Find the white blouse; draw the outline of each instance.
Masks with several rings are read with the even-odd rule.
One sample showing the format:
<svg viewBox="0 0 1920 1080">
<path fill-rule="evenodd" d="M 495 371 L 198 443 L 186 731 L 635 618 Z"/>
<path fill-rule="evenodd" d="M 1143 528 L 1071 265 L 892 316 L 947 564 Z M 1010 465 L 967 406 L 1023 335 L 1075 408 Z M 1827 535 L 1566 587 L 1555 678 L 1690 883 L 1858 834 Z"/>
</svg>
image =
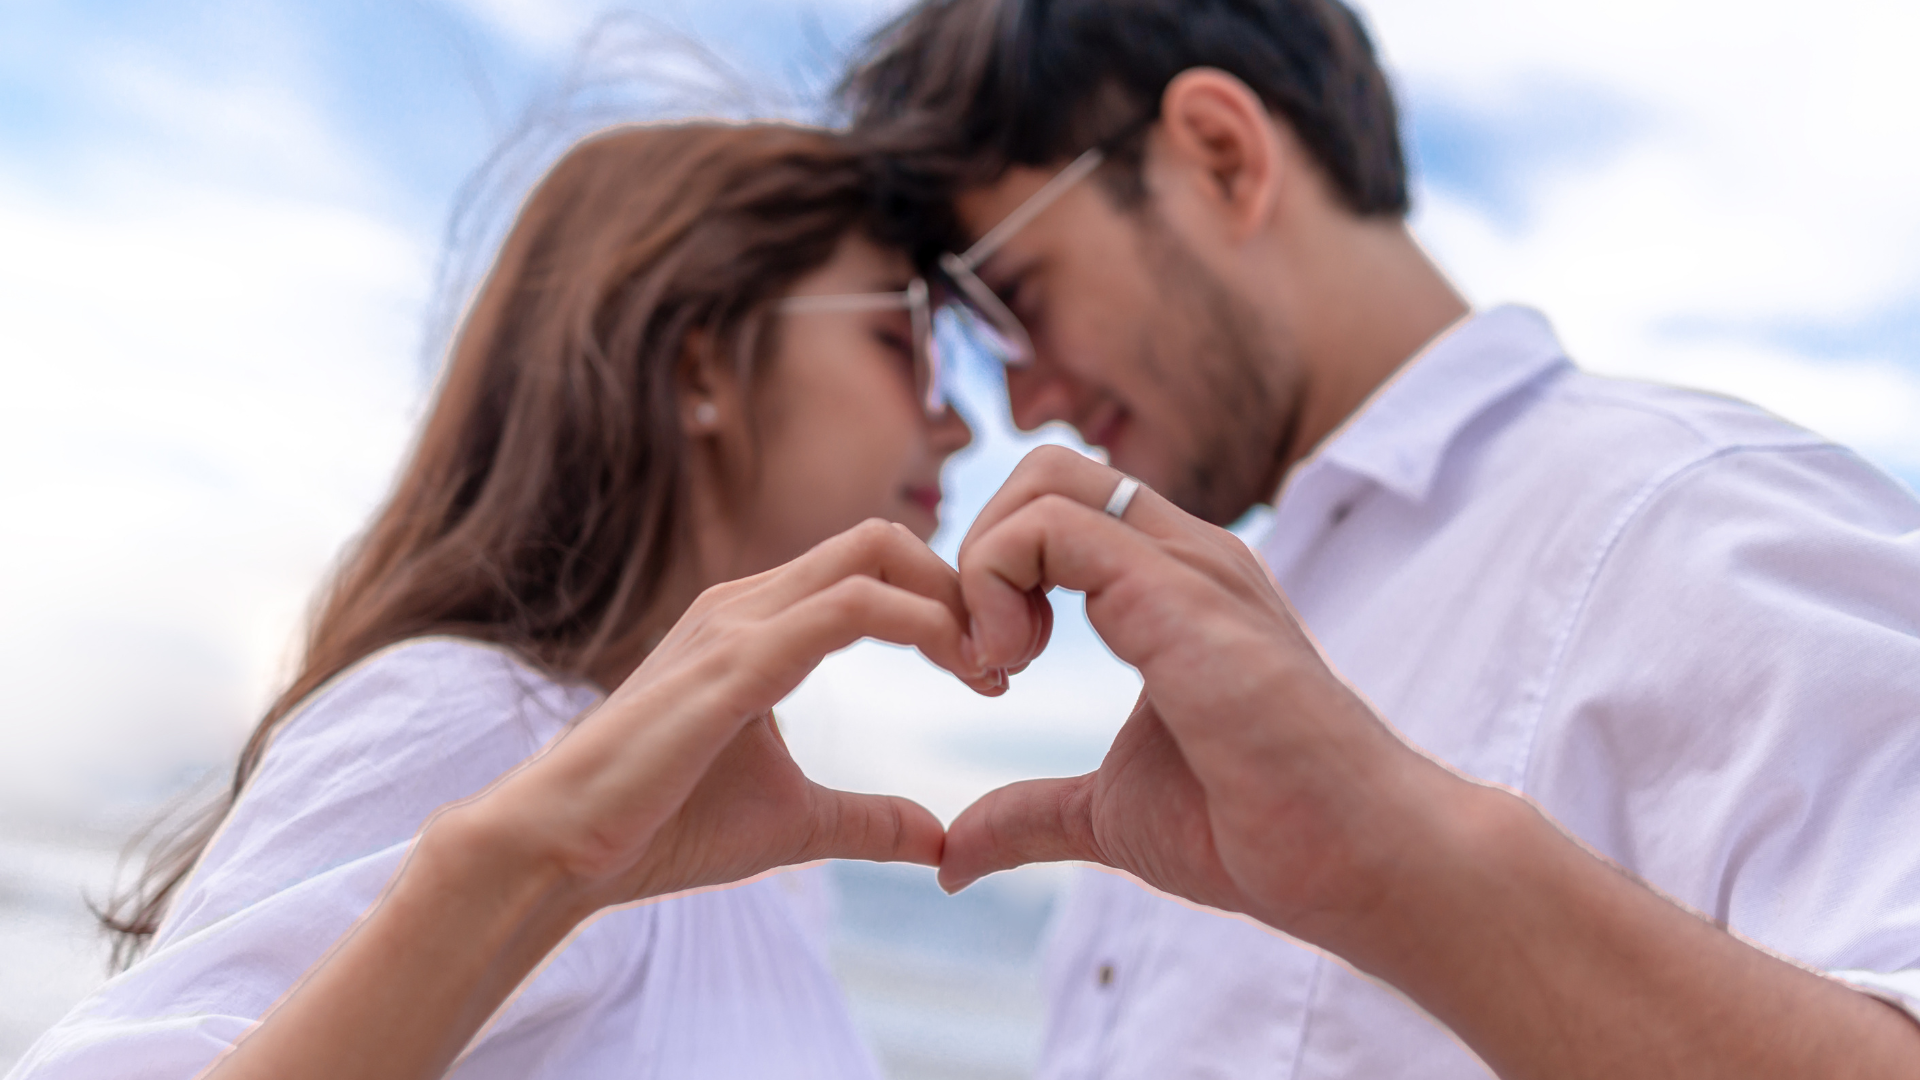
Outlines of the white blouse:
<svg viewBox="0 0 1920 1080">
<path fill-rule="evenodd" d="M 553 682 L 501 649 L 466 640 L 427 638 L 400 643 L 358 663 L 322 688 L 283 724 L 238 804 L 181 892 L 145 959 L 85 1000 L 36 1043 L 10 1075 L 15 1080 L 113 1077 L 186 1080 L 249 1029 L 379 896 L 423 823 L 437 807 L 473 794 L 539 749 L 573 717 L 599 701 L 595 691 Z M 448 1075 L 459 1078 L 719 1077 L 864 1078 L 879 1075 L 824 959 L 824 924 L 809 875 L 790 873 L 731 888 L 611 910 L 586 926 L 527 981 Z"/>
</svg>

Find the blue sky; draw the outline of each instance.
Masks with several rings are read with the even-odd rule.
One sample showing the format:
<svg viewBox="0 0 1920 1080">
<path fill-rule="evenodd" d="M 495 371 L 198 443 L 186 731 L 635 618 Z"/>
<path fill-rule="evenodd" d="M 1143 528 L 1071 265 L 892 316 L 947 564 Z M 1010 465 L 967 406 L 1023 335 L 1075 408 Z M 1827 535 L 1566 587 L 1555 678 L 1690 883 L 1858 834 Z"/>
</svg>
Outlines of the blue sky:
<svg viewBox="0 0 1920 1080">
<path fill-rule="evenodd" d="M 380 497 L 417 417 L 438 344 L 428 318 L 450 205 L 462 182 L 532 103 L 550 95 L 605 9 L 589 1 L 12 3 L 0 20 L 0 359 L 12 392 L 0 396 L 0 486 L 9 507 L 0 556 L 0 678 L 17 691 L 0 719 L 0 816 L 128 813 L 230 752 L 286 667 L 300 614 L 328 560 Z M 1920 87 L 1906 44 L 1920 37 L 1920 14 L 1892 0 L 1837 0 L 1812 24 L 1798 5 L 1625 0 L 1609 5 L 1538 4 L 1537 0 L 1381 0 L 1365 7 L 1401 89 L 1417 183 L 1416 231 L 1478 304 L 1522 299 L 1546 309 L 1586 366 L 1740 394 L 1854 446 L 1912 483 L 1920 480 L 1920 142 L 1908 110 Z M 1070 619 L 1059 648 L 999 703 L 972 701 L 896 650 L 864 647 L 835 658 L 786 710 L 800 751 L 829 781 L 902 787 L 949 814 L 980 790 L 1025 771 L 1090 767 L 1137 685 Z M 805 113 L 850 43 L 892 7 L 865 0 L 688 2 L 615 23 L 611 53 L 693 81 L 626 97 L 628 107 Z M 970 374 L 968 396 L 980 439 L 949 474 L 950 510 L 963 523 L 1033 439 L 1007 430 L 983 372 Z M 686 40 L 708 49 L 756 91 L 751 102 L 688 73 Z"/>
</svg>

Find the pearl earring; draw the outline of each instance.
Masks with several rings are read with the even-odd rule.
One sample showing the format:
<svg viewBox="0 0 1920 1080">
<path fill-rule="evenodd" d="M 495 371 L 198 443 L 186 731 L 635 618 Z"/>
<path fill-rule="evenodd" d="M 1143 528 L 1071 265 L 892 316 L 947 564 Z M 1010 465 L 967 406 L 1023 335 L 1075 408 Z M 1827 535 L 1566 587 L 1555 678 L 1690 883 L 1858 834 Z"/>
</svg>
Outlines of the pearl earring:
<svg viewBox="0 0 1920 1080">
<path fill-rule="evenodd" d="M 703 428 L 715 426 L 718 419 L 718 408 L 712 401 L 701 401 L 693 408 L 693 418 L 696 424 Z"/>
</svg>

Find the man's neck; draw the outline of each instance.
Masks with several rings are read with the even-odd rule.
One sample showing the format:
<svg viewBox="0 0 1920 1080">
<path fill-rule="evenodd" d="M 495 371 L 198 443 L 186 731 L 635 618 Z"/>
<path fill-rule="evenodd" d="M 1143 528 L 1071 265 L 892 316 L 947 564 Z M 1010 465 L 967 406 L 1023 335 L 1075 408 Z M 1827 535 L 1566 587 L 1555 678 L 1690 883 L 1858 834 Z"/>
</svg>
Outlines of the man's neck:
<svg viewBox="0 0 1920 1080">
<path fill-rule="evenodd" d="M 1324 251 L 1306 253 L 1314 272 L 1296 277 L 1284 310 L 1301 313 L 1289 326 L 1302 368 L 1295 423 L 1280 462 L 1280 475 L 1317 449 L 1414 355 L 1469 312 L 1469 306 L 1400 221 L 1347 221 L 1314 240 Z"/>
</svg>

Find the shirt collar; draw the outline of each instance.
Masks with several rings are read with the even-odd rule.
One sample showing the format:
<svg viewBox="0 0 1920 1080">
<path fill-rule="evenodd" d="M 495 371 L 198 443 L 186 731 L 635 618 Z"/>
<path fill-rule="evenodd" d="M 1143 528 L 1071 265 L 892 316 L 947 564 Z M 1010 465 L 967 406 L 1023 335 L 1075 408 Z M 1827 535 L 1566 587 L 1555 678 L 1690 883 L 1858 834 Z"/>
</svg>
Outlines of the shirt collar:
<svg viewBox="0 0 1920 1080">
<path fill-rule="evenodd" d="M 1312 453 L 1291 469 L 1279 495 L 1283 498 L 1298 477 L 1332 466 L 1372 480 L 1410 501 L 1419 502 L 1426 498 L 1451 443 L 1475 418 L 1548 370 L 1568 364 L 1563 350 L 1544 316 L 1531 307 L 1504 306 L 1457 321 L 1410 359 Z"/>
</svg>

